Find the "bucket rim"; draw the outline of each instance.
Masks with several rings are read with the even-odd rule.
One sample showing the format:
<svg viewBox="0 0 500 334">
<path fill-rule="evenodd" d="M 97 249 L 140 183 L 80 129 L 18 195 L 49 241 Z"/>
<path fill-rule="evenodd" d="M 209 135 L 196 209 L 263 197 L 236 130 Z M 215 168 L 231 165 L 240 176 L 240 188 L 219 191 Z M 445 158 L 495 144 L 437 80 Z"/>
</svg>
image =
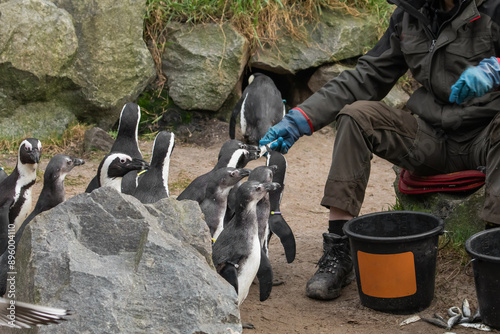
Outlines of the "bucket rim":
<svg viewBox="0 0 500 334">
<path fill-rule="evenodd" d="M 444 234 L 444 220 L 437 216 L 429 213 L 414 211 L 380 211 L 359 216 L 352 219 L 345 224 L 343 229 L 345 234 L 350 238 L 358 240 L 379 243 L 391 243 L 405 241 L 405 242 L 419 240 L 436 235 Z M 427 231 L 417 234 L 407 236 L 389 237 L 383 237 L 369 236 L 353 232 L 349 229 L 351 225 L 362 219 L 363 219 L 375 216 L 385 215 L 387 214 L 395 215 L 410 214 L 424 216 L 434 219 L 438 222 L 437 226 Z"/>
<path fill-rule="evenodd" d="M 480 259 L 488 262 L 499 263 L 500 263 L 500 257 L 496 257 L 489 255 L 479 253 L 476 251 L 472 249 L 471 245 L 474 240 L 486 234 L 488 234 L 500 231 L 500 227 L 496 228 L 494 228 L 485 230 L 478 232 L 467 239 L 465 243 L 465 249 L 468 254 L 474 259 Z"/>
</svg>

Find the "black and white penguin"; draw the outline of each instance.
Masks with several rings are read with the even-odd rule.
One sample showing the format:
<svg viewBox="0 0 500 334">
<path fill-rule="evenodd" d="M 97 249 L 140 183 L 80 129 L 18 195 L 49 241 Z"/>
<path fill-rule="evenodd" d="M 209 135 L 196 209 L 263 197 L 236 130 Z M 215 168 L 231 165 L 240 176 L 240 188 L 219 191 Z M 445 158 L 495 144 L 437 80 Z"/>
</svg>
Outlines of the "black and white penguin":
<svg viewBox="0 0 500 334">
<path fill-rule="evenodd" d="M 7 283 L 7 273 L 10 271 L 8 265 L 8 257 L 11 252 L 16 252 L 16 248 L 27 225 L 39 214 L 52 208 L 61 203 L 65 200 L 65 196 L 64 181 L 66 176 L 75 166 L 79 166 L 84 164 L 83 160 L 77 158 L 73 158 L 66 155 L 59 154 L 50 159 L 44 174 L 44 184 L 34 209 L 23 222 L 18 230 L 15 233 L 9 228 L 8 241 L 0 246 L 1 253 L 0 260 L 0 297 L 6 293 Z"/>
<path fill-rule="evenodd" d="M 33 138 L 29 138 L 22 141 L 19 148 L 17 163 L 13 172 L 0 183 L 0 245 L 6 241 L 8 225 L 14 223 L 16 231 L 28 215 L 32 208 L 32 188 L 35 183 L 36 177 L 36 172 L 40 159 L 42 146 L 40 140 Z"/>
<path fill-rule="evenodd" d="M 137 177 L 137 186 L 132 195 L 144 203 L 153 203 L 163 198 L 169 197 L 168 179 L 169 173 L 170 158 L 175 145 L 175 137 L 173 133 L 165 131 L 160 131 L 156 136 L 153 145 L 152 155 L 148 170 Z M 125 179 L 122 182 L 122 190 L 124 185 Z"/>
<path fill-rule="evenodd" d="M 3 298 L 0 298 L 0 328 L 1 326 L 19 329 L 26 328 L 30 328 L 34 326 L 43 325 L 57 324 L 67 319 L 63 318 L 72 314 L 70 310 L 37 305 Z M 9 309 L 7 309 L 13 305 L 15 305 L 15 316 L 14 318 Z"/>
<path fill-rule="evenodd" d="M 211 178 L 211 174 L 217 170 L 224 167 L 243 168 L 251 161 L 259 158 L 259 151 L 258 147 L 245 144 L 238 140 L 229 140 L 224 143 L 219 151 L 218 160 L 213 169 L 208 172 L 197 177 L 183 190 L 177 198 L 177 200 L 182 200 L 187 199 L 194 200 L 201 204 L 204 198 L 207 184 Z"/>
<path fill-rule="evenodd" d="M 269 196 L 271 213 L 269 217 L 269 224 L 270 230 L 269 239 L 274 234 L 279 238 L 284 248 L 287 261 L 289 263 L 294 262 L 296 251 L 296 245 L 293 232 L 285 220 L 280 209 L 280 205 L 285 187 L 285 179 L 287 167 L 287 161 L 282 153 L 275 151 L 270 151 L 267 156 L 266 163 L 268 166 L 272 165 L 277 167 L 276 171 L 273 174 L 273 182 L 276 182 L 280 184 L 280 188 L 269 192 Z"/>
<path fill-rule="evenodd" d="M 232 187 L 250 174 L 251 170 L 249 169 L 241 168 L 225 167 L 217 170 L 212 174 L 205 191 L 205 199 L 200 203 L 200 207 L 205 216 L 205 220 L 210 230 L 212 239 L 216 240 L 222 231 L 224 226 L 224 222 L 225 212 L 227 208 L 227 198 Z"/>
<path fill-rule="evenodd" d="M 262 73 L 255 73 L 250 76 L 248 80 L 248 85 L 244 90 L 240 99 L 234 108 L 230 121 L 230 138 L 235 139 L 235 129 L 237 116 L 240 115 L 240 124 L 242 133 L 244 137 L 244 141 L 250 144 L 257 145 L 260 139 L 266 134 L 270 127 L 281 121 L 286 112 L 281 93 L 276 86 L 273 80 L 268 76 Z"/>
<path fill-rule="evenodd" d="M 279 187 L 279 183 L 261 183 L 254 181 L 248 181 L 243 183 L 238 189 L 237 196 L 237 207 L 236 212 L 233 218 L 225 227 L 213 245 L 212 259 L 218 273 L 222 276 L 236 289 L 238 296 L 238 303 L 240 306 L 247 296 L 252 282 L 256 276 L 260 266 L 262 249 L 258 235 L 257 204 L 268 192 Z"/>
<path fill-rule="evenodd" d="M 120 114 L 117 137 L 109 153 L 121 153 L 126 154 L 133 158 L 139 159 L 143 159 L 143 157 L 138 144 L 138 129 L 141 116 L 141 113 L 139 105 L 132 103 L 128 103 L 124 105 Z M 90 182 L 85 191 L 85 192 L 89 193 L 100 186 L 96 175 Z"/>
<path fill-rule="evenodd" d="M 114 188 L 121 193 L 121 184 L 123 176 L 132 171 L 138 171 L 146 169 L 149 167 L 148 163 L 141 159 L 132 157 L 123 153 L 111 153 L 106 155 L 99 165 L 97 175 L 98 187 L 109 186 Z"/>
</svg>

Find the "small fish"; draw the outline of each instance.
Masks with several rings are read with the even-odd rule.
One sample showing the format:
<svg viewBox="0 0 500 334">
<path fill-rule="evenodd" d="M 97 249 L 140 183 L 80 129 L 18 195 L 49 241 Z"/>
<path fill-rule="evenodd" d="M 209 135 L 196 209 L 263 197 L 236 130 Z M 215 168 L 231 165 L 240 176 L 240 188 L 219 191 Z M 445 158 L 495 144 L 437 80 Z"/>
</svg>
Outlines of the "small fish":
<svg viewBox="0 0 500 334">
<path fill-rule="evenodd" d="M 464 317 L 466 318 L 470 318 L 471 316 L 471 312 L 470 305 L 467 299 L 466 298 L 463 300 L 462 307 L 462 312 Z"/>
<path fill-rule="evenodd" d="M 458 325 L 469 328 L 472 328 L 483 331 L 491 331 L 491 328 L 488 326 L 483 324 L 477 323 L 462 323 Z"/>
<path fill-rule="evenodd" d="M 409 325 L 407 324 L 413 323 L 420 320 L 421 319 L 419 315 L 415 315 L 402 321 L 399 325 L 402 326 Z"/>
<path fill-rule="evenodd" d="M 270 149 L 271 144 L 272 144 L 278 140 L 275 140 L 265 145 L 259 147 L 260 150 L 259 157 L 261 157 L 267 153 L 271 151 L 271 147 Z"/>
<path fill-rule="evenodd" d="M 434 318 L 438 319 L 446 323 L 447 321 L 440 315 L 436 313 L 434 314 Z"/>
<path fill-rule="evenodd" d="M 450 317 L 447 322 L 447 329 L 450 329 L 459 322 L 462 317 L 462 312 L 459 307 L 454 306 L 449 309 L 448 310 L 448 314 Z"/>
<path fill-rule="evenodd" d="M 441 328 L 445 328 L 446 329 L 448 328 L 448 324 L 445 322 L 439 319 L 435 318 L 422 318 L 420 319 L 428 323 L 432 324 Z"/>
</svg>

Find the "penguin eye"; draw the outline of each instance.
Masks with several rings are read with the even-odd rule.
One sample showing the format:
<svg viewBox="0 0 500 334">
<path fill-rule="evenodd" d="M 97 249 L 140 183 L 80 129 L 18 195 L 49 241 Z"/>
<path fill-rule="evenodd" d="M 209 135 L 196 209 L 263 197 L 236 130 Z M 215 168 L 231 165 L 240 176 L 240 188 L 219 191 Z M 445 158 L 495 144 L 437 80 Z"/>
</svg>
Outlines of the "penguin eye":
<svg viewBox="0 0 500 334">
<path fill-rule="evenodd" d="M 67 165 L 71 165 L 72 161 L 71 160 L 67 160 Z"/>
<path fill-rule="evenodd" d="M 27 151 L 29 151 L 29 148 L 26 146 L 24 146 L 24 149 Z"/>
<path fill-rule="evenodd" d="M 120 163 L 125 164 L 126 163 L 126 159 L 125 158 L 121 158 L 120 161 Z"/>
</svg>

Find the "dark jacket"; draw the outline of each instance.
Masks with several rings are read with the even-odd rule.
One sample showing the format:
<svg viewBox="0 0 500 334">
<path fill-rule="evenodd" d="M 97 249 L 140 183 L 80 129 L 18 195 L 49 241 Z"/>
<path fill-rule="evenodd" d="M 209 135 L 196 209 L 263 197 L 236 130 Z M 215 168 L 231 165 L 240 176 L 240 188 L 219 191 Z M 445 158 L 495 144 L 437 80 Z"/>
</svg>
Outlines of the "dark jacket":
<svg viewBox="0 0 500 334">
<path fill-rule="evenodd" d="M 412 95 L 407 104 L 408 109 L 432 126 L 443 129 L 447 134 L 458 140 L 465 140 L 472 137 L 491 121 L 500 109 L 500 91 L 493 91 L 481 97 L 471 99 L 460 105 L 452 104 L 448 101 L 452 86 L 467 67 L 477 65 L 482 59 L 494 56 L 500 57 L 500 0 L 458 0 L 452 16 L 437 27 L 433 23 L 433 14 L 425 0 L 390 0 L 397 6 L 391 18 L 389 26 L 381 40 L 365 55 L 359 58 L 356 68 L 343 73 L 329 82 L 298 107 L 303 110 L 310 119 L 315 131 L 335 120 L 338 113 L 344 106 L 358 100 L 382 100 L 401 76 L 409 69 L 414 77 L 422 86 Z"/>
</svg>

